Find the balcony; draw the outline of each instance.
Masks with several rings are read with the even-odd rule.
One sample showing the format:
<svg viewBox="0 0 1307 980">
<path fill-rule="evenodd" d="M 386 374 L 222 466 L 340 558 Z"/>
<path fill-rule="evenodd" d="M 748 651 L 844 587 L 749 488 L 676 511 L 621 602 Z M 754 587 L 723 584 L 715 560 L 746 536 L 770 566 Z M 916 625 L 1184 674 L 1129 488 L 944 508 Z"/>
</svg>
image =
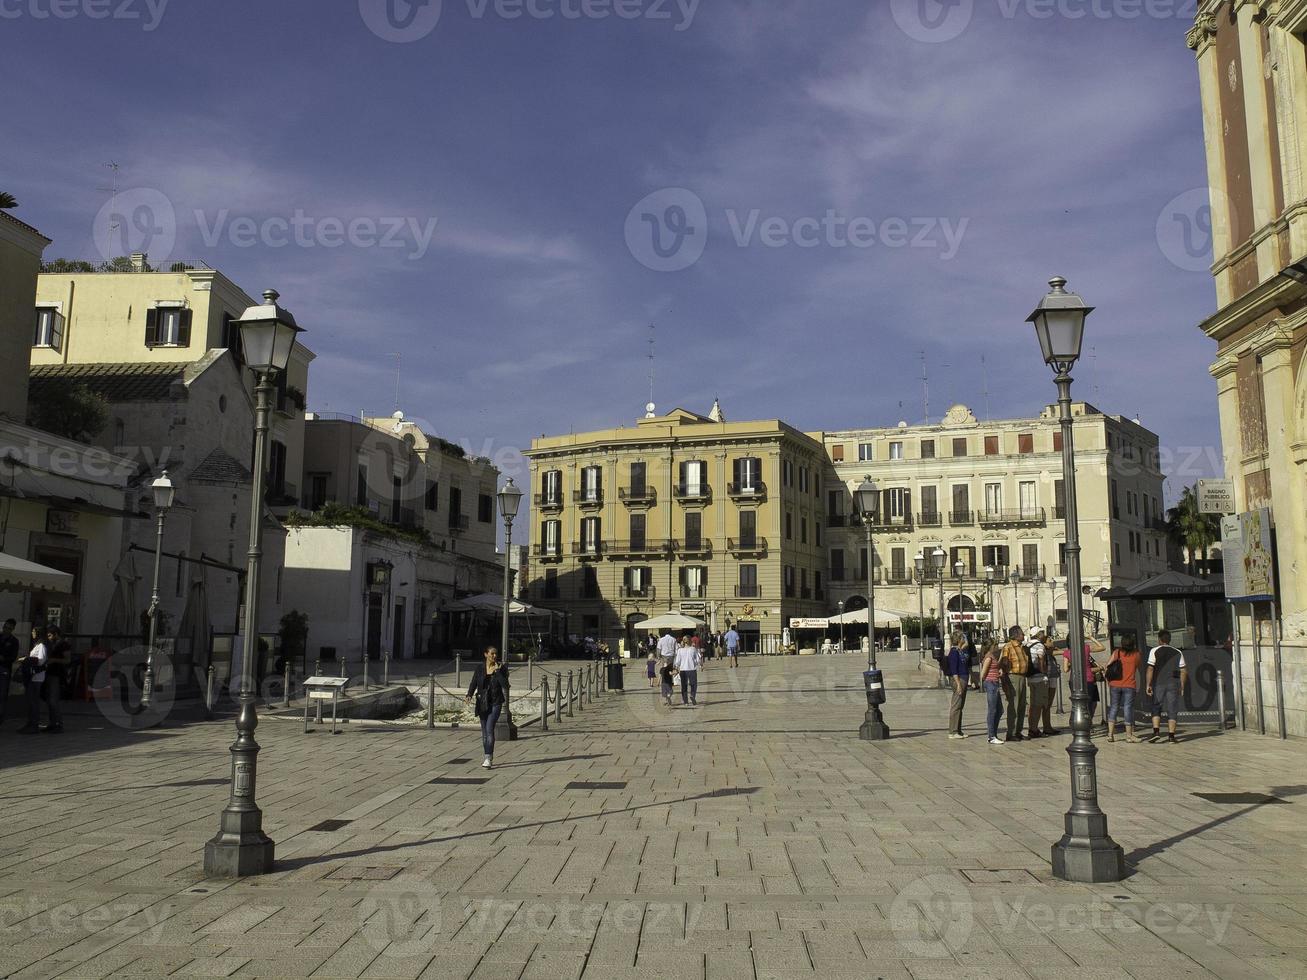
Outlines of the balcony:
<svg viewBox="0 0 1307 980">
<path fill-rule="evenodd" d="M 760 481 L 748 483 L 728 483 L 728 495 L 733 499 L 739 501 L 755 500 L 760 501 L 765 499 L 767 494 L 766 484 Z"/>
<path fill-rule="evenodd" d="M 756 584 L 749 584 L 745 585 L 736 585 L 734 592 L 736 598 L 742 598 L 755 599 L 760 598 L 761 594 L 760 586 Z"/>
<path fill-rule="evenodd" d="M 656 598 L 656 587 L 651 584 L 644 586 L 637 587 L 627 586 L 622 586 L 620 590 L 620 598 L 627 599 L 643 599 L 652 600 Z"/>
<path fill-rule="evenodd" d="M 741 539 L 729 538 L 727 543 L 728 551 L 733 555 L 749 555 L 766 556 L 768 547 L 766 538 L 755 538 Z"/>
<path fill-rule="evenodd" d="M 953 526 L 971 526 L 975 524 L 975 512 L 968 510 L 955 510 L 950 512 L 950 519 L 949 523 Z"/>
<path fill-rule="evenodd" d="M 619 498 L 621 502 L 629 506 L 654 506 L 657 501 L 657 494 L 654 488 L 648 485 L 641 487 L 627 487 L 619 489 Z"/>
<path fill-rule="evenodd" d="M 701 585 L 695 586 L 682 585 L 680 588 L 680 595 L 682 599 L 705 599 L 707 594 L 706 586 Z"/>
<path fill-rule="evenodd" d="M 678 554 L 687 557 L 710 557 L 712 553 L 712 542 L 702 537 L 695 540 L 672 540 L 671 549 Z"/>
<path fill-rule="evenodd" d="M 450 534 L 457 535 L 467 530 L 469 526 L 469 519 L 467 515 L 457 514 L 450 514 L 448 520 L 448 530 Z"/>
<path fill-rule="evenodd" d="M 905 569 L 891 569 L 886 575 L 886 584 L 891 585 L 908 585 L 913 584 L 913 574 Z"/>
<path fill-rule="evenodd" d="M 533 546 L 533 555 L 538 558 L 545 560 L 560 560 L 562 557 L 562 551 L 561 546 L 555 543 L 538 543 Z"/>
<path fill-rule="evenodd" d="M 800 590 L 800 599 L 809 600 L 812 598 L 812 588 L 804 585 Z"/>
<path fill-rule="evenodd" d="M 913 527 L 912 515 L 908 514 L 898 515 L 884 515 L 877 514 L 872 517 L 871 526 L 872 532 L 879 533 L 901 531 L 911 531 Z"/>
<path fill-rule="evenodd" d="M 842 528 L 850 525 L 850 521 L 848 515 L 842 514 L 826 514 L 827 528 Z"/>
<path fill-rule="evenodd" d="M 412 508 L 401 507 L 398 510 L 395 521 L 400 527 L 408 529 L 415 529 L 421 526 L 418 519 L 417 512 Z"/>
<path fill-rule="evenodd" d="M 1016 567 L 1016 571 L 1020 579 L 1025 581 L 1043 580 L 1046 566 L 1040 565 L 1023 565 Z"/>
<path fill-rule="evenodd" d="M 1066 516 L 1066 509 L 1064 505 L 1057 505 L 1053 511 L 1053 516 L 1055 520 L 1065 520 Z"/>
<path fill-rule="evenodd" d="M 1026 526 L 1042 526 L 1046 524 L 1047 518 L 1046 510 L 1042 508 L 1025 508 L 1017 510 L 982 511 L 979 515 L 979 525 L 984 526 L 1007 526 L 1011 527 Z"/>
<path fill-rule="evenodd" d="M 917 527 L 930 528 L 941 527 L 943 523 L 942 513 L 938 511 L 931 511 L 917 514 Z"/>
<path fill-rule="evenodd" d="M 580 560 L 597 560 L 606 552 L 607 544 L 601 541 L 581 541 L 573 543 L 572 556 Z"/>
<path fill-rule="evenodd" d="M 705 504 L 712 500 L 711 486 L 703 485 L 693 486 L 679 483 L 674 489 L 674 495 L 676 500 L 684 504 Z"/>
<path fill-rule="evenodd" d="M 551 512 L 563 510 L 564 502 L 561 494 L 547 494 L 543 493 L 534 495 L 534 504 L 537 509 L 543 512 Z"/>
<path fill-rule="evenodd" d="M 582 508 L 597 508 L 602 506 L 603 502 L 603 493 L 602 489 L 596 488 L 595 489 L 579 490 L 573 492 L 573 502 Z"/>
<path fill-rule="evenodd" d="M 646 538 L 640 539 L 604 542 L 604 550 L 606 555 L 611 558 L 627 557 L 636 558 L 643 558 L 647 557 L 660 558 L 669 557 L 670 547 L 671 542 L 661 539 Z"/>
</svg>

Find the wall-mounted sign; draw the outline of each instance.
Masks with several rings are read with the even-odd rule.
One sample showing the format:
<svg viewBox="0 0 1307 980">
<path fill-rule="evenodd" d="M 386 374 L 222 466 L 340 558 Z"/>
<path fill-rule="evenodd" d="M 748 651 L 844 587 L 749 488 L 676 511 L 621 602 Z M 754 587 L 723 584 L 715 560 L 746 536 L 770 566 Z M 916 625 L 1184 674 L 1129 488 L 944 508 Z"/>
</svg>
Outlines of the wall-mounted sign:
<svg viewBox="0 0 1307 980">
<path fill-rule="evenodd" d="M 1234 480 L 1218 479 L 1200 479 L 1197 483 L 1197 499 L 1200 513 L 1228 515 L 1235 512 L 1234 489 Z"/>
<path fill-rule="evenodd" d="M 829 625 L 828 619 L 823 618 L 804 618 L 792 617 L 789 621 L 790 628 L 795 629 L 826 629 Z"/>
<path fill-rule="evenodd" d="M 1273 558 L 1271 547 L 1271 517 L 1269 508 L 1261 508 L 1223 518 L 1221 523 L 1225 594 L 1228 601 L 1237 602 L 1270 601 L 1274 599 Z"/>
<path fill-rule="evenodd" d="M 80 512 L 75 511 L 49 508 L 46 515 L 46 533 L 69 536 L 78 536 Z"/>
</svg>

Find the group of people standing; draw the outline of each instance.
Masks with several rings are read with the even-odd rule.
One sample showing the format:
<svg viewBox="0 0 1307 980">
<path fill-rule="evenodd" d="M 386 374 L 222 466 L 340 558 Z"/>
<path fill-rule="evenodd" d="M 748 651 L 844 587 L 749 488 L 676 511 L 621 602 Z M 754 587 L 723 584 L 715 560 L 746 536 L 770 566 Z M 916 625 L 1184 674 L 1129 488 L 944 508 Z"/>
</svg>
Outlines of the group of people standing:
<svg viewBox="0 0 1307 980">
<path fill-rule="evenodd" d="M 26 724 L 17 730 L 21 734 L 60 733 L 64 730 L 60 706 L 66 669 L 70 661 L 70 647 L 58 627 L 32 627 L 30 648 L 25 657 L 19 658 L 20 642 L 15 633 L 17 622 L 11 618 L 0 629 L 0 724 L 5 720 L 11 684 L 16 671 L 23 684 L 26 706 Z M 48 715 L 48 724 L 42 728 L 40 722 L 41 704 L 45 704 Z"/>
<path fill-rule="evenodd" d="M 679 679 L 682 705 L 697 706 L 698 674 L 706 659 L 724 655 L 729 658 L 731 667 L 738 667 L 740 638 L 737 632 L 731 627 L 725 633 L 709 636 L 706 640 L 697 633 L 675 636 L 671 629 L 666 629 L 661 637 L 656 639 L 651 633 L 649 640 L 650 646 L 647 661 L 647 676 L 650 688 L 654 686 L 656 679 L 660 681 L 660 692 L 665 704 L 671 707 L 675 683 Z"/>
<path fill-rule="evenodd" d="M 987 739 L 991 746 L 1058 735 L 1062 732 L 1051 724 L 1052 703 L 1064 669 L 1071 670 L 1071 649 L 1063 648 L 1060 661 L 1045 630 L 1036 628 L 1028 637 L 1022 627 L 1009 628 L 1006 644 L 990 639 L 980 651 L 979 684 L 986 694 Z M 1134 707 L 1142 656 L 1133 637 L 1126 636 L 1105 665 L 1099 667 L 1085 643 L 1085 686 L 1092 720 L 1100 702 L 1098 683 L 1106 679 L 1109 692 L 1106 732 L 1108 742 L 1115 741 L 1117 718 L 1124 720 L 1126 742 L 1137 743 L 1144 740 L 1135 734 Z M 1146 692 L 1153 704 L 1153 733 L 1149 741 L 1159 741 L 1161 716 L 1165 713 L 1168 723 L 1168 742 L 1176 742 L 1176 719 L 1188 679 L 1183 653 L 1170 645 L 1170 632 L 1163 630 L 1147 659 Z M 972 645 L 962 631 L 956 631 L 940 668 L 952 690 L 948 728 L 949 739 L 967 738 L 961 724 L 967 691 L 974 686 L 971 681 Z M 1006 740 L 998 738 L 1006 704 Z"/>
</svg>

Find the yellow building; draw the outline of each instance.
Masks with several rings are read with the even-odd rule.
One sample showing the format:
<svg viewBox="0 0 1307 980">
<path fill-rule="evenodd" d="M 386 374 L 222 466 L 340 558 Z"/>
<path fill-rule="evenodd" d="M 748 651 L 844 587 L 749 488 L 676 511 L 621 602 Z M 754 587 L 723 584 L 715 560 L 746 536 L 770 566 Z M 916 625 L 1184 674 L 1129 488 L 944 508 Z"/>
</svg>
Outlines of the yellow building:
<svg viewBox="0 0 1307 980">
<path fill-rule="evenodd" d="M 534 536 L 527 596 L 532 603 L 568 612 L 570 633 L 609 639 L 636 639 L 629 625 L 655 613 L 676 610 L 705 619 L 713 630 L 735 624 L 747 650 L 774 648 L 789 618 L 826 615 L 826 555 L 821 526 L 826 455 L 820 442 L 778 420 L 726 422 L 716 404 L 710 417 L 679 409 L 657 417 L 651 413 L 631 427 L 536 439 L 525 454 L 531 462 L 530 529 Z"/>
<path fill-rule="evenodd" d="M 1201 0 L 1187 43 L 1196 52 L 1202 100 L 1210 194 L 1213 265 L 1218 309 L 1200 328 L 1218 345 L 1211 371 L 1217 381 L 1225 475 L 1233 480 L 1236 511 L 1270 508 L 1275 531 L 1279 610 L 1260 602 L 1255 613 L 1263 647 L 1273 646 L 1273 618 L 1278 611 L 1283 644 L 1281 662 L 1265 657 L 1260 687 L 1254 683 L 1253 619 L 1245 614 L 1240 625 L 1243 692 L 1265 691 L 1271 718 L 1279 690 L 1285 692 L 1286 731 L 1307 734 L 1307 532 L 1307 0 L 1283 0 L 1277 3 L 1224 0 Z"/>
</svg>

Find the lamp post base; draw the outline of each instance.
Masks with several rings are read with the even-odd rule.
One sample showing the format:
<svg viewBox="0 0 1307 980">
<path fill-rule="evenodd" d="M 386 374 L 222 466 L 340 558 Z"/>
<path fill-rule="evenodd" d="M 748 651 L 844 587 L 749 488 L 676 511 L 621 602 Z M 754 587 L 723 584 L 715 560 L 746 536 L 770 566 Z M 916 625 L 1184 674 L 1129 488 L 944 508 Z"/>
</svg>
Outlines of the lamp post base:
<svg viewBox="0 0 1307 980">
<path fill-rule="evenodd" d="M 864 722 L 859 729 L 859 738 L 863 740 L 887 740 L 890 736 L 890 731 L 884 720 L 878 707 L 867 711 Z"/>
<path fill-rule="evenodd" d="M 261 831 L 261 811 L 255 810 L 236 813 L 224 810 L 220 832 L 205 845 L 204 869 L 207 876 L 217 878 L 232 878 L 264 874 L 273 871 L 275 843 Z"/>
<path fill-rule="evenodd" d="M 512 725 L 511 712 L 506 709 L 501 712 L 495 727 L 495 737 L 496 743 L 515 740 Z"/>
<path fill-rule="evenodd" d="M 1125 876 L 1125 862 L 1122 848 L 1106 835 L 1106 818 L 1100 815 L 1095 818 L 1088 818 L 1089 823 L 1101 821 L 1103 825 L 1101 836 L 1076 835 L 1071 827 L 1073 823 L 1081 823 L 1085 818 L 1067 816 L 1067 833 L 1050 849 L 1053 875 L 1062 880 L 1085 883 L 1120 882 Z"/>
</svg>

